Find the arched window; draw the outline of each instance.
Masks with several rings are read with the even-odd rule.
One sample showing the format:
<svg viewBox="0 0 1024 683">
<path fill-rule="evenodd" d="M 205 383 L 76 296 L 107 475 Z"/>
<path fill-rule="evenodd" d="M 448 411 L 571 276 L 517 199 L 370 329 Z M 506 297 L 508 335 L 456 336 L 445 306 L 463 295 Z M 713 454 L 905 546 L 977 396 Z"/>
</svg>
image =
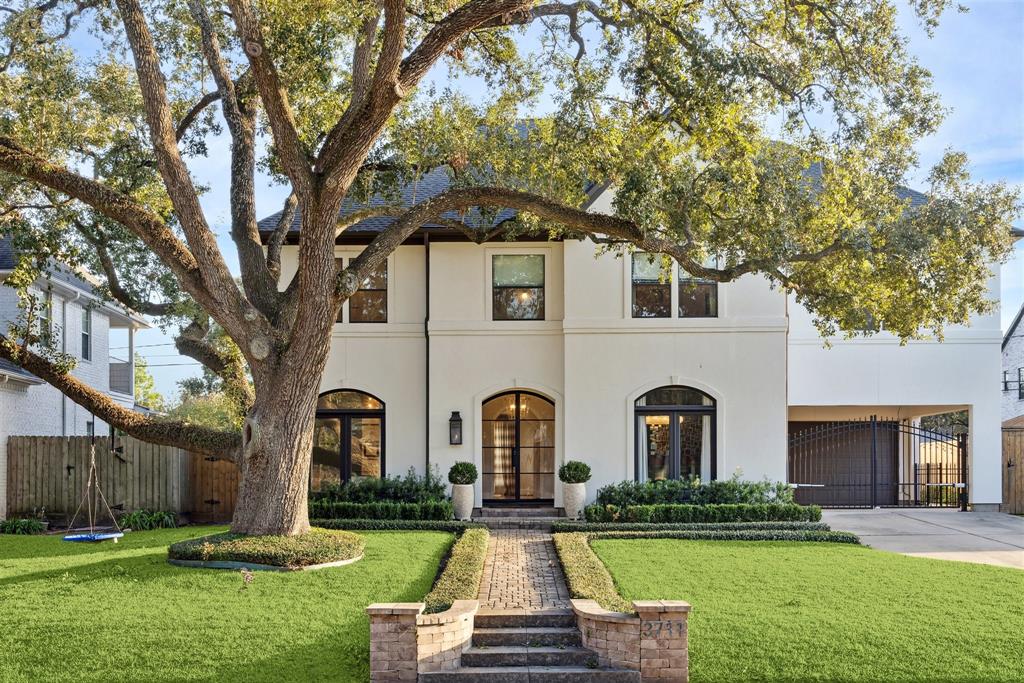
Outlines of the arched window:
<svg viewBox="0 0 1024 683">
<path fill-rule="evenodd" d="M 716 404 L 714 399 L 698 389 L 685 386 L 665 386 L 650 391 L 635 400 L 636 444 L 636 477 L 637 481 L 698 478 L 705 480 L 715 479 L 717 474 L 716 451 Z"/>
<path fill-rule="evenodd" d="M 354 390 L 341 390 L 322 394 L 318 400 L 315 424 L 312 463 L 310 475 L 310 490 L 316 492 L 322 491 L 326 487 L 338 485 L 353 478 L 380 477 L 385 475 L 384 440 L 385 411 L 383 402 L 368 393 Z"/>
</svg>

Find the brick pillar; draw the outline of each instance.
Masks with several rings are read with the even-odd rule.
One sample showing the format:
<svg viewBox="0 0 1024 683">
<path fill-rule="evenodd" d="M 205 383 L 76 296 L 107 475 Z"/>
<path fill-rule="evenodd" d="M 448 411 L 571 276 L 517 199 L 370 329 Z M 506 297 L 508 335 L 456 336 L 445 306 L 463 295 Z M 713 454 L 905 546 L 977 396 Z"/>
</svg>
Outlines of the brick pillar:
<svg viewBox="0 0 1024 683">
<path fill-rule="evenodd" d="M 417 681 L 417 618 L 424 608 L 424 603 L 379 603 L 368 606 L 367 610 L 370 620 L 370 681 L 375 682 Z"/>
<path fill-rule="evenodd" d="M 683 601 L 660 600 L 652 601 L 633 601 L 632 606 L 640 618 L 640 665 L 641 677 L 644 682 L 655 681 L 662 683 L 685 683 L 688 679 L 688 614 L 691 608 L 689 604 Z"/>
</svg>

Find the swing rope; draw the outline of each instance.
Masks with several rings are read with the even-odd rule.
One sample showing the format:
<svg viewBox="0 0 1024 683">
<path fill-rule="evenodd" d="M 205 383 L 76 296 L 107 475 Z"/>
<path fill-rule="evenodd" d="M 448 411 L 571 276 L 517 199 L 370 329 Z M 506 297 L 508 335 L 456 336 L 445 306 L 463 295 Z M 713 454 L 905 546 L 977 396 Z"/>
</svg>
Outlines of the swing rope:
<svg viewBox="0 0 1024 683">
<path fill-rule="evenodd" d="M 88 517 L 90 535 L 95 533 L 95 523 L 98 518 L 99 510 L 99 504 L 101 500 L 116 531 L 120 532 L 121 530 L 100 486 L 95 455 L 95 438 L 90 447 L 90 459 L 89 472 L 83 493 L 83 497 L 67 528 L 69 533 L 73 531 L 75 523 L 84 506 Z"/>
</svg>

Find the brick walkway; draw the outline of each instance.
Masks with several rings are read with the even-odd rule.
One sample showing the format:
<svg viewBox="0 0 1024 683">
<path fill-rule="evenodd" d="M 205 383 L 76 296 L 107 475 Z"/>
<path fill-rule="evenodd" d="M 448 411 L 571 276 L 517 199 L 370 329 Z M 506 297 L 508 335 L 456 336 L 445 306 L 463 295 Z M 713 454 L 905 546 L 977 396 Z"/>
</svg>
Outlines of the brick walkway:
<svg viewBox="0 0 1024 683">
<path fill-rule="evenodd" d="M 552 609 L 569 607 L 569 596 L 562 570 L 550 534 L 545 532 L 532 529 L 492 529 L 478 598 L 483 609 Z"/>
</svg>

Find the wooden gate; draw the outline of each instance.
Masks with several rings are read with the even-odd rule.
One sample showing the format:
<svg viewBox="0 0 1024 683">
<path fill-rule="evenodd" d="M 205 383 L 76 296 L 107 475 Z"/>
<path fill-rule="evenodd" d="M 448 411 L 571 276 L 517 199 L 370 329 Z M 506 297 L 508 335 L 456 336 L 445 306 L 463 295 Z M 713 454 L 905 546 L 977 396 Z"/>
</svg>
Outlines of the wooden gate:
<svg viewBox="0 0 1024 683">
<path fill-rule="evenodd" d="M 1024 427 L 1003 427 L 1002 432 L 1002 456 L 1003 490 L 1001 511 L 1013 514 L 1024 514 Z"/>
<path fill-rule="evenodd" d="M 188 479 L 189 491 L 187 511 L 193 522 L 222 523 L 230 522 L 234 511 L 239 483 L 239 470 L 236 464 L 228 460 L 190 453 L 188 461 Z"/>
</svg>

